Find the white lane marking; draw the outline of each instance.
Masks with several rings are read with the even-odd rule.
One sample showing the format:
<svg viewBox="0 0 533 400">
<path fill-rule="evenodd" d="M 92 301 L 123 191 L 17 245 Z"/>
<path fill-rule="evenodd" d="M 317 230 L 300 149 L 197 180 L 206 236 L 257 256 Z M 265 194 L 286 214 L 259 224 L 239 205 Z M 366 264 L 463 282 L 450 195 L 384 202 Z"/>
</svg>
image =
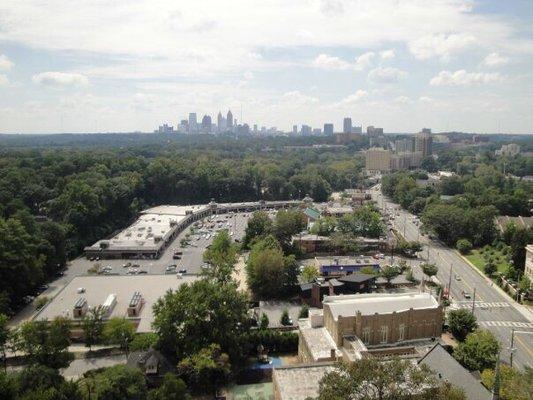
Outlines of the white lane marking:
<svg viewBox="0 0 533 400">
<path fill-rule="evenodd" d="M 525 328 L 532 328 L 533 330 L 533 323 L 522 322 L 510 321 L 481 321 L 480 320 L 479 325 L 484 326 L 493 326 L 504 327 Z"/>
<path fill-rule="evenodd" d="M 482 309 L 489 308 L 503 308 L 512 306 L 508 303 L 504 302 L 486 302 L 476 301 L 475 303 L 475 307 L 482 308 Z M 459 301 L 451 304 L 450 307 L 452 309 L 458 309 L 462 308 L 465 309 L 469 309 L 473 306 L 471 301 Z"/>
</svg>

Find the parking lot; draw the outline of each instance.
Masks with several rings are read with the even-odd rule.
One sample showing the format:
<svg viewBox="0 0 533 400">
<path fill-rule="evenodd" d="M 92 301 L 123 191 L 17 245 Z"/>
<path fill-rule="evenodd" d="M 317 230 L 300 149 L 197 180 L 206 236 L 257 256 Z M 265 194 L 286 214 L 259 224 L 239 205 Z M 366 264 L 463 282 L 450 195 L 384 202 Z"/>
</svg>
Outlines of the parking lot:
<svg viewBox="0 0 533 400">
<path fill-rule="evenodd" d="M 217 214 L 199 221 L 183 231 L 168 245 L 160 259 L 118 259 L 88 260 L 83 257 L 73 260 L 69 268 L 71 273 L 75 271 L 74 275 L 87 274 L 92 267 L 97 264 L 106 269 L 106 274 L 125 274 L 140 273 L 155 274 L 176 273 L 181 270 L 188 274 L 198 274 L 202 273 L 203 254 L 208 246 L 212 243 L 214 237 L 218 231 L 226 229 L 234 240 L 241 241 L 243 238 L 248 219 L 252 213 Z M 177 265 L 174 271 L 165 271 L 169 265 Z M 173 258 L 175 252 L 181 252 L 180 259 Z M 186 237 L 189 243 L 183 246 L 180 244 Z"/>
</svg>

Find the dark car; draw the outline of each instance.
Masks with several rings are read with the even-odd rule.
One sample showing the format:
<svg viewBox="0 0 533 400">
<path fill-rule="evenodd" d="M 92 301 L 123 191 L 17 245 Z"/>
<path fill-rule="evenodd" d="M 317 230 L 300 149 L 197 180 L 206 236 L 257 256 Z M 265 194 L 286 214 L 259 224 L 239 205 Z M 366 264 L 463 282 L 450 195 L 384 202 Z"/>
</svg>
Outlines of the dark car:
<svg viewBox="0 0 533 400">
<path fill-rule="evenodd" d="M 182 274 L 186 274 L 187 273 L 187 269 L 181 269 L 177 271 Z"/>
</svg>

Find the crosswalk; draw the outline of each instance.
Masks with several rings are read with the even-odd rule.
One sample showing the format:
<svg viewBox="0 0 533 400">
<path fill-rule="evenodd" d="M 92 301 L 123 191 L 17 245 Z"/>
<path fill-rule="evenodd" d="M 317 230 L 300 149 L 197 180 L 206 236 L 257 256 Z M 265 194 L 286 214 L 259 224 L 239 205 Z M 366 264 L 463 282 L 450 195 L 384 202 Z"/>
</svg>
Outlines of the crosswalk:
<svg viewBox="0 0 533 400">
<path fill-rule="evenodd" d="M 499 327 L 520 328 L 533 328 L 533 323 L 526 322 L 504 321 L 480 321 L 479 324 L 480 326 L 493 327 Z"/>
<path fill-rule="evenodd" d="M 506 302 L 486 302 L 476 301 L 475 303 L 475 307 L 478 308 L 484 309 L 493 308 L 501 308 L 510 307 L 510 304 Z M 471 309 L 472 307 L 472 302 L 465 301 L 463 302 L 456 302 L 451 304 L 450 307 L 452 309 Z"/>
</svg>

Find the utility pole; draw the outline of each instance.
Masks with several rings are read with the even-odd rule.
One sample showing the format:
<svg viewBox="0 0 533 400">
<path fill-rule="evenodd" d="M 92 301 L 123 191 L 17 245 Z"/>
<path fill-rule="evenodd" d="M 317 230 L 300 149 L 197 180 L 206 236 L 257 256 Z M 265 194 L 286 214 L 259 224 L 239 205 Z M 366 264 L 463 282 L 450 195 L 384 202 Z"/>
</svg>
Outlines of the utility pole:
<svg viewBox="0 0 533 400">
<path fill-rule="evenodd" d="M 474 287 L 473 295 L 472 304 L 472 314 L 474 314 L 475 310 L 475 302 L 476 292 L 476 288 Z"/>
<path fill-rule="evenodd" d="M 511 335 L 510 346 L 509 351 L 510 349 L 510 365 L 512 368 L 513 364 L 513 359 L 514 353 L 516 349 L 514 347 L 514 335 L 515 331 L 514 328 L 511 328 Z"/>
</svg>

